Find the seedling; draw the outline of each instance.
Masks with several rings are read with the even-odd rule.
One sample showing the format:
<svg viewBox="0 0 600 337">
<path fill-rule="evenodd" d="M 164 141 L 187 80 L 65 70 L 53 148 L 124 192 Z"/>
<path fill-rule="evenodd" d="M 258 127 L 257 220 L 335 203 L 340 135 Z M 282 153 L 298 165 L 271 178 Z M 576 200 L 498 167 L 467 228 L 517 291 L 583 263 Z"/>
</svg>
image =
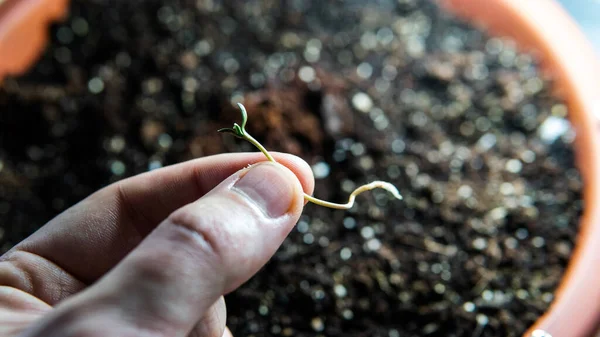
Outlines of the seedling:
<svg viewBox="0 0 600 337">
<path fill-rule="evenodd" d="M 336 209 L 350 209 L 354 204 L 356 196 L 364 192 L 377 188 L 381 188 L 386 190 L 392 194 L 397 200 L 403 200 L 401 195 L 395 186 L 388 182 L 380 181 L 373 181 L 373 182 L 363 185 L 354 190 L 350 195 L 347 203 L 343 204 L 326 201 L 316 198 L 304 193 L 305 200 L 321 206 Z M 232 128 L 227 128 L 219 129 L 218 132 L 224 132 L 233 134 L 235 137 L 243 139 L 249 142 L 262 152 L 270 162 L 276 162 L 272 155 L 267 151 L 265 147 L 261 144 L 246 131 L 245 128 L 247 121 L 247 113 L 245 108 L 242 104 L 238 103 L 242 116 L 242 122 L 241 126 L 236 123 L 235 122 Z"/>
</svg>

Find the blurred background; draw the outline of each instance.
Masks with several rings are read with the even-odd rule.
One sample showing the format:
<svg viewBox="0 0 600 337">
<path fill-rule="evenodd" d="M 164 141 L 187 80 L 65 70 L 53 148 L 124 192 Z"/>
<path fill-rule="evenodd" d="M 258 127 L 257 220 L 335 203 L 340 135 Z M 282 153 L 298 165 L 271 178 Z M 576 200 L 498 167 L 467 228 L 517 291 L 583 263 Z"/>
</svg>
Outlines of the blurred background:
<svg viewBox="0 0 600 337">
<path fill-rule="evenodd" d="M 396 203 L 382 190 L 360 197 L 354 209 L 345 213 L 308 205 L 298 225 L 265 269 L 228 298 L 228 324 L 238 336 L 520 336 L 548 307 L 574 247 L 582 208 L 580 174 L 574 165 L 572 143 L 575 135 L 568 121 L 568 107 L 552 91 L 553 77 L 542 73 L 534 56 L 520 53 L 514 41 L 487 35 L 425 0 L 274 1 L 192 0 L 72 0 L 68 19 L 50 27 L 51 42 L 37 64 L 25 75 L 6 79 L 0 87 L 0 252 L 6 251 L 53 217 L 100 188 L 133 175 L 199 157 L 226 152 L 256 151 L 248 144 L 215 131 L 240 120 L 234 102 L 243 102 L 249 111 L 248 131 L 269 149 L 297 154 L 311 164 L 317 182 L 315 196 L 341 202 L 355 186 L 377 179 L 389 181 L 400 188 L 405 200 Z M 564 1 L 565 6 L 597 44 L 599 1 Z"/>
<path fill-rule="evenodd" d="M 590 40 L 595 46 L 596 50 L 600 55 L 600 1 L 596 0 L 558 0 L 563 6 L 575 19 L 580 25 Z"/>
</svg>

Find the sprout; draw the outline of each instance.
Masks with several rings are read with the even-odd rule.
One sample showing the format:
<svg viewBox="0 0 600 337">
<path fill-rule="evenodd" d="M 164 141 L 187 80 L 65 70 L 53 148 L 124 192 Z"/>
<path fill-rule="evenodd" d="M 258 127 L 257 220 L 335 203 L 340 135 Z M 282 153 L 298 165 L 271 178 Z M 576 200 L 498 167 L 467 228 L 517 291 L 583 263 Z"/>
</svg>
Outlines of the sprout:
<svg viewBox="0 0 600 337">
<path fill-rule="evenodd" d="M 373 181 L 373 182 L 360 186 L 353 191 L 350 195 L 347 203 L 343 204 L 330 202 L 319 199 L 304 193 L 305 200 L 321 206 L 337 209 L 350 209 L 354 204 L 356 196 L 364 192 L 377 188 L 384 189 L 392 194 L 392 196 L 399 200 L 402 200 L 402 196 L 396 187 L 389 182 L 381 181 Z M 238 103 L 242 116 L 242 122 L 241 126 L 236 123 L 235 122 L 232 128 L 223 128 L 218 130 L 218 132 L 230 133 L 234 135 L 235 137 L 243 139 L 249 142 L 261 151 L 269 161 L 276 162 L 272 155 L 267 151 L 265 147 L 249 134 L 245 129 L 248 117 L 245 107 L 242 104 Z"/>
</svg>

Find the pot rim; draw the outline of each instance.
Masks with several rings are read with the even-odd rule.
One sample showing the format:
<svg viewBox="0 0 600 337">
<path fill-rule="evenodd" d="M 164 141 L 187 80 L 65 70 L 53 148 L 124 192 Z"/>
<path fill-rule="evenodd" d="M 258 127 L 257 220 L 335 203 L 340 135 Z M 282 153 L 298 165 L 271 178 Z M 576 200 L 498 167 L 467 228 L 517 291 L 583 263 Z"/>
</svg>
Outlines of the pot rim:
<svg viewBox="0 0 600 337">
<path fill-rule="evenodd" d="M 4 77 L 11 75 L 20 75 L 27 71 L 40 56 L 46 45 L 49 35 L 49 24 L 66 16 L 69 0 L 0 0 L 0 56 L 0 86 Z"/>
</svg>

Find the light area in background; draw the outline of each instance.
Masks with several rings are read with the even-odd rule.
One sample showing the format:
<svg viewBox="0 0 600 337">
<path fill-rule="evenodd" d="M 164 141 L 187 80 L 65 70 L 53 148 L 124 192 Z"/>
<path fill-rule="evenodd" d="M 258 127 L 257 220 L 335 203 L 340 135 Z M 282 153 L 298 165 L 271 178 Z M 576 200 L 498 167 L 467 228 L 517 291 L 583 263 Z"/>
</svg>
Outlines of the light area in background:
<svg viewBox="0 0 600 337">
<path fill-rule="evenodd" d="M 594 46 L 600 56 L 600 0 L 558 0 L 561 4 L 574 18 L 580 26 Z"/>
</svg>

